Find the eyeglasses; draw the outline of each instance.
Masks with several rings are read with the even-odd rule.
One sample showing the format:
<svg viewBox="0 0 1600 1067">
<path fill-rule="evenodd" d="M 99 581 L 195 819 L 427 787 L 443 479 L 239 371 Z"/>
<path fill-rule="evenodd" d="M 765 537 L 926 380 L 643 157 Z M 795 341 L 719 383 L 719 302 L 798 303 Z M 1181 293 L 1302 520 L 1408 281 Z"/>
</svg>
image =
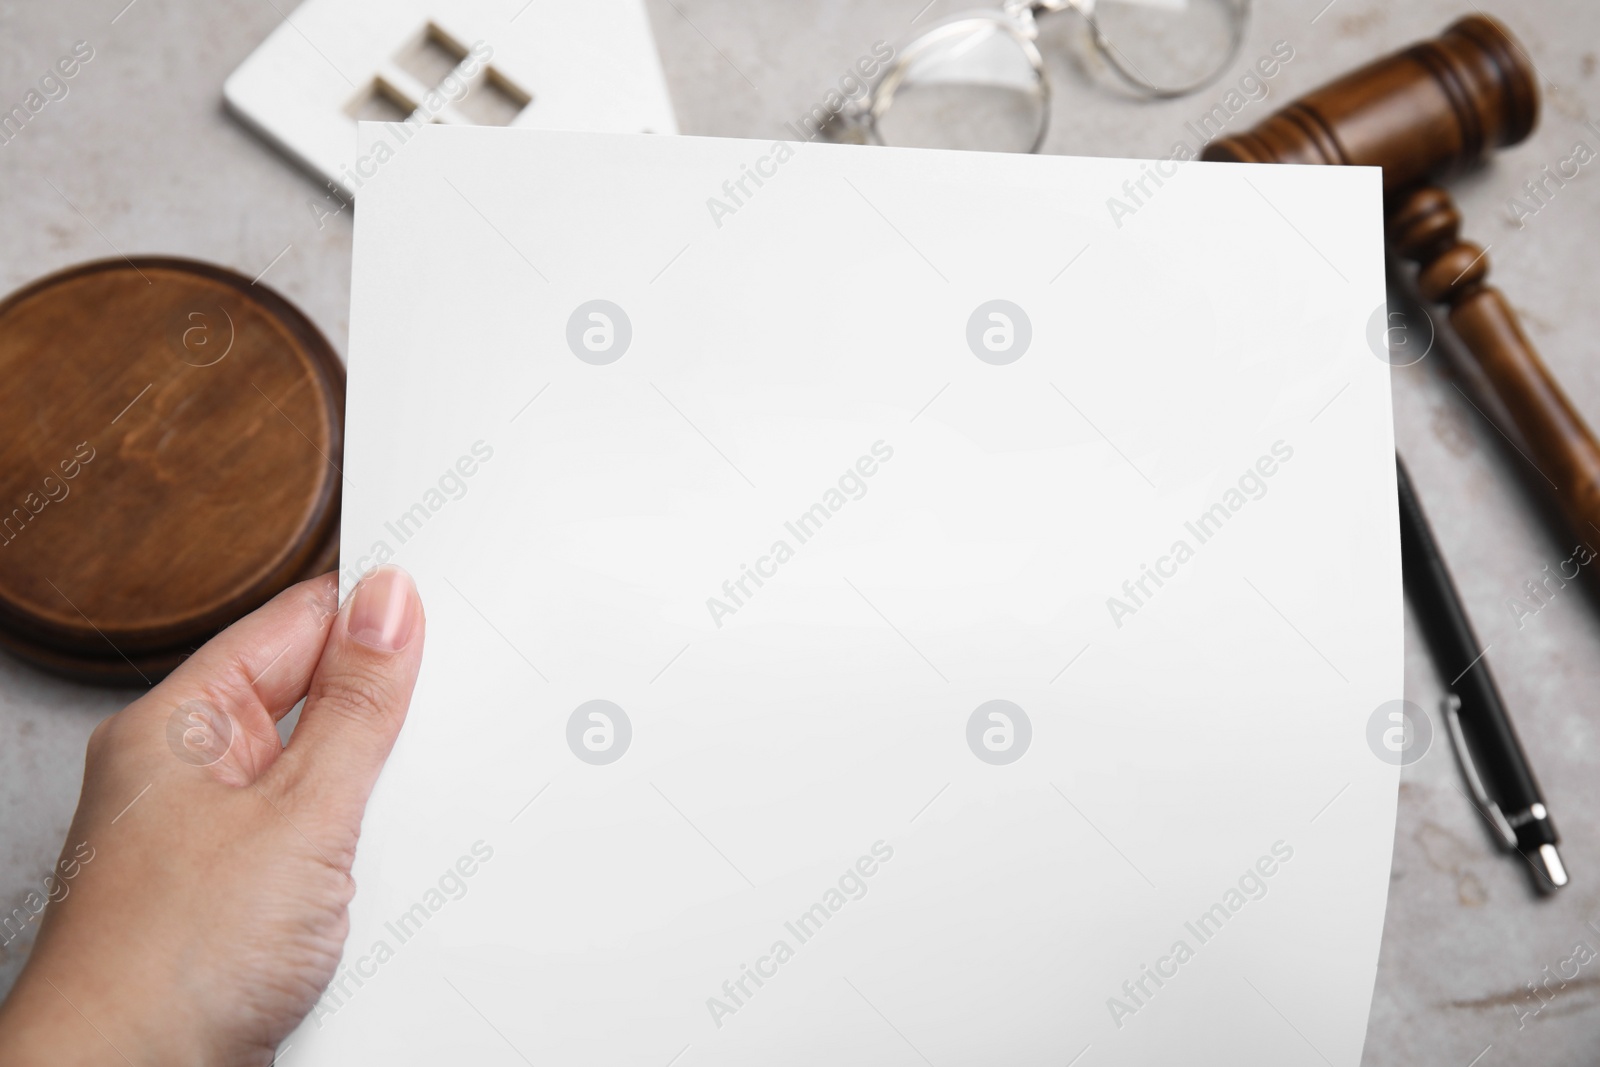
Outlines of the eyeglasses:
<svg viewBox="0 0 1600 1067">
<path fill-rule="evenodd" d="M 1170 98 L 1189 94 L 1216 80 L 1234 61 L 1244 37 L 1251 0 L 1008 0 L 1002 10 L 978 10 L 952 16 L 909 42 L 866 94 L 840 113 L 837 137 L 850 142 L 996 151 L 1038 151 L 1049 126 L 1051 91 L 1038 41 L 1037 16 L 1071 9 L 1083 18 L 1092 49 L 1127 88 L 1146 98 Z"/>
</svg>

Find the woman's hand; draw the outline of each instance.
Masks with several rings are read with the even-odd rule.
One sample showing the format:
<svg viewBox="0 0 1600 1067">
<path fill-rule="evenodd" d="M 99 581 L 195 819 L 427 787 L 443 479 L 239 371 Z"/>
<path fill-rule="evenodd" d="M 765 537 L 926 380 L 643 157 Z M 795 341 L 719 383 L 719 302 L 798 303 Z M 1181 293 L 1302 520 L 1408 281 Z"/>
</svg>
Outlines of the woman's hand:
<svg viewBox="0 0 1600 1067">
<path fill-rule="evenodd" d="M 392 566 L 367 575 L 340 611 L 332 574 L 291 588 L 208 643 L 160 685 L 97 728 L 89 740 L 82 796 L 61 859 L 48 884 L 51 901 L 31 956 L 0 1016 L 0 1061 L 8 1065 L 155 1064 L 171 1067 L 264 1064 L 314 1004 L 335 971 L 348 928 L 347 908 L 356 888 L 349 875 L 367 798 L 404 721 L 424 646 L 424 614 L 411 578 Z M 281 746 L 275 724 L 303 698 L 307 700 L 289 746 Z"/>
</svg>

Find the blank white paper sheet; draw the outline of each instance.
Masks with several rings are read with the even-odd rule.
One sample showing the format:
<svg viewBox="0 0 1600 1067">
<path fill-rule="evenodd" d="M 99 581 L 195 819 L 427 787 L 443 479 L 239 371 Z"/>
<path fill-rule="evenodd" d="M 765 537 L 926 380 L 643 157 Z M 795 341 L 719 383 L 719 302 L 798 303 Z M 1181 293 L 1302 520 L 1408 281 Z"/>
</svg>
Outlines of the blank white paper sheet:
<svg viewBox="0 0 1600 1067">
<path fill-rule="evenodd" d="M 1369 323 L 1385 321 L 1380 182 L 1377 170 L 1002 156 L 744 140 L 432 127 L 413 136 L 362 192 L 356 227 L 342 554 L 346 590 L 365 568 L 393 561 L 417 577 L 428 615 L 427 656 L 406 727 L 372 798 L 357 858 L 351 931 L 338 976 L 284 1057 L 298 1067 L 359 1063 L 686 1067 L 1356 1064 L 1360 1061 L 1383 924 L 1399 773 L 1368 740 L 1375 714 L 1402 695 L 1402 608 L 1388 364 L 1369 346 Z"/>
</svg>

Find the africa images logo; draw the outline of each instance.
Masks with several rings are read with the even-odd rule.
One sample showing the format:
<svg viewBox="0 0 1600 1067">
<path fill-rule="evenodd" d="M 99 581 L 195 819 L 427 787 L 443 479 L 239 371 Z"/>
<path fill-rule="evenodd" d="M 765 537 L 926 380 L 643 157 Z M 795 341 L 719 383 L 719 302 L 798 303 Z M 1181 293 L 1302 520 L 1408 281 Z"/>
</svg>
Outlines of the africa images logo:
<svg viewBox="0 0 1600 1067">
<path fill-rule="evenodd" d="M 631 722 L 626 712 L 614 702 L 596 699 L 588 701 L 578 706 L 569 717 L 566 728 L 568 746 L 577 758 L 590 765 L 601 766 L 615 762 L 625 754 L 631 743 L 633 733 Z"/>
<path fill-rule="evenodd" d="M 977 358 L 992 365 L 1001 366 L 1015 362 L 1025 354 L 1031 344 L 1032 332 L 1031 320 L 1021 307 L 1009 301 L 997 299 L 988 301 L 978 306 L 967 320 L 966 335 L 968 346 Z"/>
<path fill-rule="evenodd" d="M 578 359 L 591 365 L 602 366 L 616 362 L 627 352 L 632 338 L 631 320 L 621 307 L 609 300 L 597 299 L 582 304 L 571 313 L 566 328 L 566 339 L 569 348 Z"/>
<path fill-rule="evenodd" d="M 1383 762 L 1396 766 L 1407 766 L 1423 758 L 1431 746 L 1433 731 L 1431 721 L 1425 711 L 1415 703 L 1401 699 L 1388 701 L 1378 706 L 1369 717 L 1366 729 L 1367 744 L 1374 755 Z"/>
<path fill-rule="evenodd" d="M 979 705 L 971 714 L 966 725 L 966 735 L 969 748 L 978 759 L 991 765 L 1002 766 L 1018 761 L 1029 748 L 1032 736 L 1031 720 L 1019 705 L 1005 700 L 991 700 Z"/>
</svg>

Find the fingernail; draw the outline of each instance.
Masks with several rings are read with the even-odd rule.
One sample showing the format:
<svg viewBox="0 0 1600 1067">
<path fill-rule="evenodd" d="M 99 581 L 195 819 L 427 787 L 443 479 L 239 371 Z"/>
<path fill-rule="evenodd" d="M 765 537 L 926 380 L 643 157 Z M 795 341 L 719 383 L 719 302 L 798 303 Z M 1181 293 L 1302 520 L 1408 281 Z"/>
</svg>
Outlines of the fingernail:
<svg viewBox="0 0 1600 1067">
<path fill-rule="evenodd" d="M 410 640 L 416 615 L 414 604 L 417 596 L 414 584 L 406 572 L 396 567 L 382 567 L 364 577 L 353 592 L 346 630 L 352 639 L 377 651 L 391 653 L 404 648 Z"/>
</svg>

